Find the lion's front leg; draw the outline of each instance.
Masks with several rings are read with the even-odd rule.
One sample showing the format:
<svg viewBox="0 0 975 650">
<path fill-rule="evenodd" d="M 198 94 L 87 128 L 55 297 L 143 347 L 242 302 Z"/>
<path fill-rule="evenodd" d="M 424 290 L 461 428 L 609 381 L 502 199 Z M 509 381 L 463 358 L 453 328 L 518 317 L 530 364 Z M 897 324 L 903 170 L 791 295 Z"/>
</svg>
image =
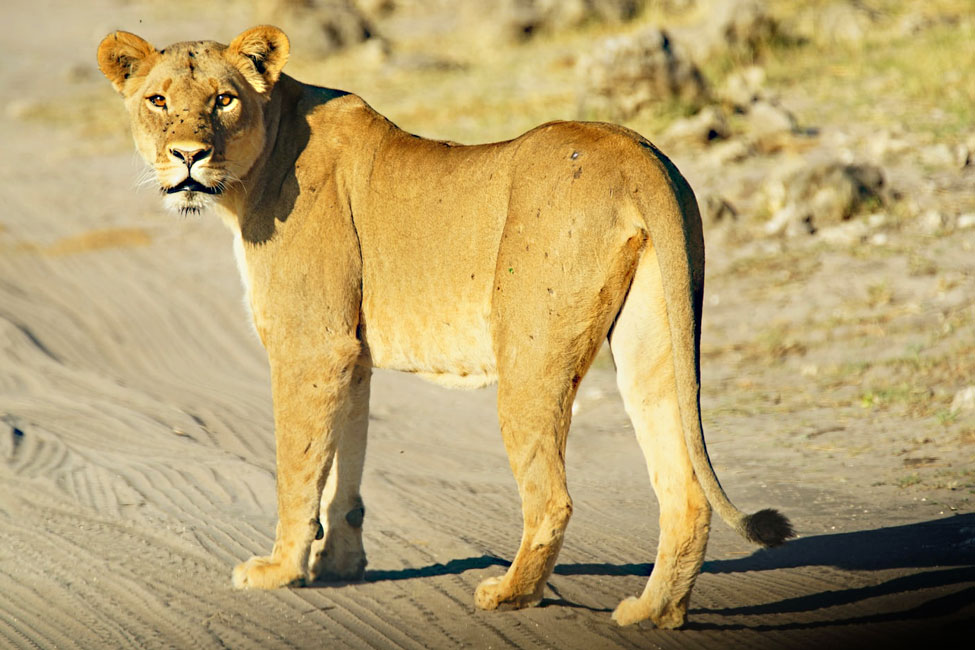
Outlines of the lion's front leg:
<svg viewBox="0 0 975 650">
<path fill-rule="evenodd" d="M 339 438 L 335 454 L 321 498 L 321 518 L 323 527 L 319 536 L 312 544 L 308 571 L 313 580 L 330 581 L 353 581 L 363 579 L 366 563 L 366 557 L 362 542 L 362 528 L 365 509 L 360 493 L 360 487 L 366 448 L 371 370 L 370 365 L 355 365 L 350 390 L 351 404 Z"/>
<path fill-rule="evenodd" d="M 234 587 L 270 589 L 307 583 L 310 548 L 320 529 L 320 500 L 327 477 L 351 406 L 350 386 L 359 349 L 358 341 L 343 341 L 329 345 L 327 350 L 316 354 L 305 354 L 299 350 L 288 350 L 289 354 L 276 354 L 269 346 L 275 419 L 278 512 L 279 518 L 274 546 L 270 556 L 254 557 L 235 568 L 233 578 Z"/>
</svg>

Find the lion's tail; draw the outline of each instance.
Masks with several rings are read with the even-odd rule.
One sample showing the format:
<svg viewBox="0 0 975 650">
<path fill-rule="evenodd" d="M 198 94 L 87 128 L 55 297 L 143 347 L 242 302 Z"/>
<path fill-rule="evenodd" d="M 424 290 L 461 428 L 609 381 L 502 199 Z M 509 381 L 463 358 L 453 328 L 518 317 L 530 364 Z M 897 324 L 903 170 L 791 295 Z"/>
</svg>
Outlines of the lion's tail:
<svg viewBox="0 0 975 650">
<path fill-rule="evenodd" d="M 796 534 L 787 518 L 774 509 L 764 509 L 752 514 L 745 514 L 732 503 L 719 483 L 710 461 L 704 440 L 700 412 L 700 378 L 699 349 L 704 279 L 704 248 L 702 228 L 697 203 L 692 190 L 673 164 L 651 145 L 651 149 L 663 167 L 660 171 L 667 176 L 674 191 L 666 193 L 668 197 L 636 195 L 659 263 L 671 334 L 679 407 L 685 440 L 695 473 L 709 502 L 720 518 L 748 540 L 766 547 L 778 546 Z M 691 252 L 702 261 L 693 268 L 690 263 Z"/>
</svg>

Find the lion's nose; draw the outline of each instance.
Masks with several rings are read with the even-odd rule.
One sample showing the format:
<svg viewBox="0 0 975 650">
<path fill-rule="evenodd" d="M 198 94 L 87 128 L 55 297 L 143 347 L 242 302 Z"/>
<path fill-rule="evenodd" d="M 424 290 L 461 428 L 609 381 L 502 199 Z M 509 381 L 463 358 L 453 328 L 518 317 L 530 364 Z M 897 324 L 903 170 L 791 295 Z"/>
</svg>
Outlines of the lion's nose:
<svg viewBox="0 0 975 650">
<path fill-rule="evenodd" d="M 200 147 L 176 146 L 171 146 L 168 151 L 172 157 L 181 161 L 189 168 L 195 163 L 208 157 L 212 152 L 212 148 Z"/>
</svg>

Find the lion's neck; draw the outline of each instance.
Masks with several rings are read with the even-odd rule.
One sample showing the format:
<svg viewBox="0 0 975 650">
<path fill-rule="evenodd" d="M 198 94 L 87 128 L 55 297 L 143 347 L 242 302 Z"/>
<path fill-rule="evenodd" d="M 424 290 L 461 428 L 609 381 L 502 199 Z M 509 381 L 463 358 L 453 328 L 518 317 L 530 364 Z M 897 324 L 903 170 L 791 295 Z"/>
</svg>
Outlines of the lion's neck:
<svg viewBox="0 0 975 650">
<path fill-rule="evenodd" d="M 262 153 L 232 192 L 227 192 L 219 204 L 221 218 L 234 234 L 254 243 L 263 242 L 270 238 L 274 228 L 273 206 L 280 203 L 283 182 L 282 161 L 294 157 L 293 152 L 285 151 L 288 147 L 287 139 L 281 135 L 295 128 L 293 123 L 297 116 L 296 107 L 302 94 L 302 84 L 283 74 L 272 90 L 265 113 L 264 125 L 265 135 Z"/>
</svg>

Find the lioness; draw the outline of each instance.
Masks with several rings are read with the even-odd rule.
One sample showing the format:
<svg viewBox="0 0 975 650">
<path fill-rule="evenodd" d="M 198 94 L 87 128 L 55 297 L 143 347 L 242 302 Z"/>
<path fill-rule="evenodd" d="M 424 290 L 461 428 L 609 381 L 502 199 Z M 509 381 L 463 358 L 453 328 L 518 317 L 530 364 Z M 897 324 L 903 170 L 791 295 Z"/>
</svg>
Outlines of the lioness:
<svg viewBox="0 0 975 650">
<path fill-rule="evenodd" d="M 362 578 L 366 562 L 361 537 L 364 510 L 359 491 L 365 449 L 370 376 L 373 366 L 411 372 L 446 385 L 474 387 L 497 381 L 501 432 L 522 499 L 524 527 L 520 549 L 506 574 L 480 583 L 474 601 L 483 610 L 538 604 L 561 545 L 573 506 L 566 488 L 564 454 L 573 398 L 603 340 L 609 340 L 626 409 L 642 447 L 660 507 L 660 534 L 653 572 L 641 597 L 623 600 L 612 615 L 621 625 L 649 619 L 662 628 L 684 624 L 690 591 L 703 561 L 713 506 L 724 521 L 751 541 L 771 547 L 793 535 L 789 522 L 773 509 L 746 516 L 729 501 L 708 462 L 699 413 L 699 344 L 704 272 L 702 225 L 693 192 L 673 164 L 647 140 L 621 126 L 553 121 L 508 142 L 469 147 L 424 139 L 402 131 L 353 94 L 307 85 L 281 73 L 289 54 L 289 39 L 276 27 L 260 26 L 238 35 L 228 46 L 210 41 L 182 42 L 158 51 L 136 35 L 119 31 L 106 36 L 98 48 L 98 65 L 127 103 L 137 149 L 155 171 L 167 205 L 183 214 L 213 207 L 235 234 L 235 249 L 257 331 L 269 355 L 274 406 L 279 524 L 272 553 L 237 565 L 232 582 L 239 588 L 278 588 L 318 580 Z"/>
</svg>

